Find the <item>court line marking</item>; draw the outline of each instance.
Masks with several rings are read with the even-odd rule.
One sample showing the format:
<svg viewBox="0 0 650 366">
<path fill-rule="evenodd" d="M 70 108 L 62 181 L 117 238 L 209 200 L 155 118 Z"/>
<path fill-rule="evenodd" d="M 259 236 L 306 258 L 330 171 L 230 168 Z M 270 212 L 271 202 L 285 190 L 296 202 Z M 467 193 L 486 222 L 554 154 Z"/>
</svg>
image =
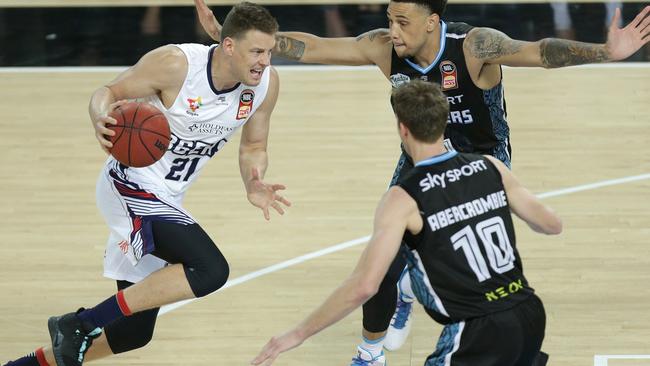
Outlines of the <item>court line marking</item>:
<svg viewBox="0 0 650 366">
<path fill-rule="evenodd" d="M 363 237 L 351 240 L 326 248 L 278 263 L 244 275 L 228 281 L 224 286 L 214 293 L 220 292 L 225 289 L 231 287 L 247 282 L 254 279 L 322 256 L 368 242 L 370 236 Z M 540 199 L 600 188 L 610 186 L 623 184 L 636 181 L 650 179 L 650 173 L 646 174 L 613 179 L 561 189 L 539 194 L 537 195 Z M 191 299 L 164 306 L 160 309 L 159 316 L 179 308 L 198 299 Z"/>
<path fill-rule="evenodd" d="M 594 366 L 608 366 L 608 360 L 611 359 L 650 359 L 650 355 L 595 355 L 594 358 Z"/>
<path fill-rule="evenodd" d="M 72 66 L 50 67 L 0 67 L 0 73 L 81 73 L 110 72 L 117 73 L 125 70 L 130 66 Z M 372 65 L 352 66 L 330 65 L 272 65 L 276 68 L 282 71 L 347 71 L 376 70 L 377 66 Z M 650 62 L 613 62 L 615 63 L 592 64 L 573 66 L 570 69 L 591 69 L 614 68 L 650 68 Z M 504 66 L 504 68 L 513 69 L 525 69 L 522 67 L 512 67 Z M 539 68 L 537 67 L 527 67 L 530 68 Z"/>
</svg>

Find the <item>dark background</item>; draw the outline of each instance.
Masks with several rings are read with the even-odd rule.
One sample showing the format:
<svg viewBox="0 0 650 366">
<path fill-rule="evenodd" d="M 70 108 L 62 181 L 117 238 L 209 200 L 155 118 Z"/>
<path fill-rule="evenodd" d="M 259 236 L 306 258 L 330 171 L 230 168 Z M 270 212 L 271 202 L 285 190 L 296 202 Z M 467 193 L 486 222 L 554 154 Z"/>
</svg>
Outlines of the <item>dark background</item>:
<svg viewBox="0 0 650 366">
<path fill-rule="evenodd" d="M 0 66 L 89 66 L 132 65 L 144 53 L 162 44 L 194 42 L 210 44 L 211 40 L 201 30 L 193 7 L 108 7 L 104 8 L 0 8 Z M 548 4 L 511 4 L 449 5 L 444 17 L 445 21 L 462 21 L 477 26 L 487 26 L 501 30 L 513 38 L 524 40 L 536 40 L 547 37 L 569 38 L 587 42 L 605 42 L 608 23 L 606 5 L 602 3 L 565 4 L 559 11 Z M 302 31 L 324 36 L 355 36 L 371 29 L 387 27 L 385 5 L 325 5 L 319 6 L 268 6 L 269 10 L 277 18 L 282 30 Z M 645 4 L 629 3 L 622 5 L 624 24 L 629 23 Z M 646 46 L 627 61 L 650 61 L 650 47 Z M 221 22 L 231 6 L 211 7 Z M 555 21 L 562 13 L 564 21 Z M 279 59 L 273 63 L 285 63 Z"/>
</svg>

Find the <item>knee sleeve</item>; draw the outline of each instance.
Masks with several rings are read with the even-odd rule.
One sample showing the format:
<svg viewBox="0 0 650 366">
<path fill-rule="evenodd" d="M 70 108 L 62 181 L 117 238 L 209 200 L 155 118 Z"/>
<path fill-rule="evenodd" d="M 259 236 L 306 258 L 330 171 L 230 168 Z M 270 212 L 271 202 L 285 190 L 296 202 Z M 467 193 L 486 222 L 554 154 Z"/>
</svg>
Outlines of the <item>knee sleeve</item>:
<svg viewBox="0 0 650 366">
<path fill-rule="evenodd" d="M 225 258 L 214 243 L 198 224 L 182 225 L 159 221 L 152 224 L 155 246 L 153 254 L 170 263 L 179 263 L 183 265 L 186 277 L 193 292 L 196 297 L 203 297 L 221 288 L 227 281 L 229 274 L 229 266 Z"/>
<path fill-rule="evenodd" d="M 397 284 L 399 280 L 406 263 L 401 253 L 398 253 L 393 261 L 376 294 L 363 305 L 363 326 L 365 330 L 373 333 L 386 331 L 394 314 L 397 301 Z"/>
<path fill-rule="evenodd" d="M 200 261 L 193 263 L 184 264 L 184 268 L 186 276 L 192 290 L 196 297 L 202 297 L 214 292 L 223 286 L 227 281 L 229 274 L 229 264 L 217 249 L 217 253 L 207 256 Z"/>
<path fill-rule="evenodd" d="M 104 333 L 107 339 L 108 344 L 113 354 L 118 354 L 137 349 L 145 346 L 150 342 L 152 338 L 159 308 L 157 308 L 133 314 L 133 315 L 121 318 L 107 325 L 104 329 Z M 124 281 L 118 281 L 118 291 L 128 287 L 133 284 L 125 281 Z"/>
</svg>

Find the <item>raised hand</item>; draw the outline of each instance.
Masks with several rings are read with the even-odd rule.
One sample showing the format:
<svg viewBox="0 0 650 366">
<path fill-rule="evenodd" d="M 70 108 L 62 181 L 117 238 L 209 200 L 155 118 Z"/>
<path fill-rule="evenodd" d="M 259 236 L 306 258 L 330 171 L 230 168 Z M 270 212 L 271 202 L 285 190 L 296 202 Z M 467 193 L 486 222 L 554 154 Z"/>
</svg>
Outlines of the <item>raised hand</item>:
<svg viewBox="0 0 650 366">
<path fill-rule="evenodd" d="M 608 32 L 608 37 L 606 46 L 609 56 L 612 61 L 616 61 L 625 59 L 633 54 L 637 51 L 650 40 L 650 6 L 646 6 L 635 18 L 630 24 L 623 28 L 617 27 L 621 17 L 621 10 L 617 8 Z"/>
<path fill-rule="evenodd" d="M 278 191 L 286 189 L 285 185 L 277 184 L 268 184 L 262 181 L 260 178 L 259 170 L 256 168 L 252 168 L 252 175 L 247 188 L 247 197 L 250 203 L 259 208 L 263 211 L 266 220 L 270 220 L 269 206 L 276 210 L 279 214 L 284 215 L 284 210 L 280 203 L 281 203 L 288 207 L 292 204 L 286 199 L 277 193 Z"/>
<path fill-rule="evenodd" d="M 212 12 L 205 2 L 205 0 L 194 0 L 195 5 L 199 19 L 201 25 L 208 35 L 214 40 L 218 42 L 220 41 L 221 26 Z"/>
</svg>

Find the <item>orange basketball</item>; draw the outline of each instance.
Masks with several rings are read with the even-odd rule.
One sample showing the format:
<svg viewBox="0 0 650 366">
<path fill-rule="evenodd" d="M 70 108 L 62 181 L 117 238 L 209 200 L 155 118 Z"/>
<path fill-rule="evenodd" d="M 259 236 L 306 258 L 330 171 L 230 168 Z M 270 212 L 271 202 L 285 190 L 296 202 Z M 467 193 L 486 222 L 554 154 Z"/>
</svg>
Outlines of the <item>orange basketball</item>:
<svg viewBox="0 0 650 366">
<path fill-rule="evenodd" d="M 108 136 L 114 146 L 110 149 L 111 154 L 121 163 L 130 167 L 145 167 L 155 163 L 164 155 L 168 148 L 170 141 L 170 130 L 168 122 L 163 113 L 151 104 L 135 102 L 128 102 L 112 111 L 109 115 L 117 121 L 117 125 L 107 125 L 111 130 L 115 131 L 115 136 Z"/>
</svg>

